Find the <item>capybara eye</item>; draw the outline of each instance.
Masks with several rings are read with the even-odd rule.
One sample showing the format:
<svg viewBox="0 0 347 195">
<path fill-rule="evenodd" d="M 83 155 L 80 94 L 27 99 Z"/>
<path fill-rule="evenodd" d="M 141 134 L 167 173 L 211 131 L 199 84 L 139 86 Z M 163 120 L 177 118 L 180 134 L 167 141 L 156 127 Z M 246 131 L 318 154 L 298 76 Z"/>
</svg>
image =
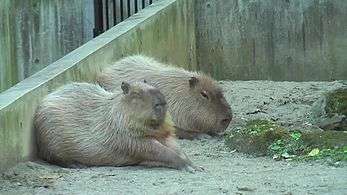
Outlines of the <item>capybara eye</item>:
<svg viewBox="0 0 347 195">
<path fill-rule="evenodd" d="M 200 95 L 201 93 L 201 97 L 202 96 L 207 99 L 208 99 L 208 96 L 206 91 L 201 91 Z"/>
</svg>

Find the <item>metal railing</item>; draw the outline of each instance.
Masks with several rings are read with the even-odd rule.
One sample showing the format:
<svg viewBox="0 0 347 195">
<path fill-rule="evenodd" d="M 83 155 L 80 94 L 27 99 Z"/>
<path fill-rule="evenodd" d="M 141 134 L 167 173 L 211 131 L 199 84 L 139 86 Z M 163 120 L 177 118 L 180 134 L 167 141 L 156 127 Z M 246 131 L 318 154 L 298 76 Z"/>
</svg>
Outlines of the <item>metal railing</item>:
<svg viewBox="0 0 347 195">
<path fill-rule="evenodd" d="M 120 22 L 121 22 L 132 15 L 136 13 L 140 10 L 153 3 L 153 0 L 94 0 L 94 11 L 95 25 L 93 31 L 94 37 L 99 35 Z"/>
</svg>

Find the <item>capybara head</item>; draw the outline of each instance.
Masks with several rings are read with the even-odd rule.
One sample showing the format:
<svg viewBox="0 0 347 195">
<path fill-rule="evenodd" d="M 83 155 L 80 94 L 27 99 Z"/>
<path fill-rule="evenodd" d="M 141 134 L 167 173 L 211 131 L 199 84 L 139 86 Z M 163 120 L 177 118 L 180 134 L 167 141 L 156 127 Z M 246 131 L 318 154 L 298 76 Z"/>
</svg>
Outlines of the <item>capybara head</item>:
<svg viewBox="0 0 347 195">
<path fill-rule="evenodd" d="M 198 128 L 197 130 L 210 134 L 217 134 L 225 131 L 231 121 L 232 117 L 232 112 L 230 106 L 227 102 L 223 94 L 222 89 L 218 86 L 214 80 L 207 76 L 202 74 L 195 76 L 191 77 L 185 82 L 188 87 L 188 99 L 192 101 L 186 101 L 186 105 L 189 110 L 187 110 L 188 114 L 187 120 L 193 122 L 191 129 Z"/>
<path fill-rule="evenodd" d="M 144 125 L 150 128 L 154 129 L 164 122 L 166 115 L 167 109 L 167 105 L 166 100 L 163 94 L 156 88 L 150 85 L 148 85 L 146 81 L 142 82 L 137 82 L 130 84 L 127 82 L 122 82 L 121 86 L 124 96 L 122 100 L 124 108 L 126 111 L 127 115 L 136 120 L 139 125 Z"/>
</svg>

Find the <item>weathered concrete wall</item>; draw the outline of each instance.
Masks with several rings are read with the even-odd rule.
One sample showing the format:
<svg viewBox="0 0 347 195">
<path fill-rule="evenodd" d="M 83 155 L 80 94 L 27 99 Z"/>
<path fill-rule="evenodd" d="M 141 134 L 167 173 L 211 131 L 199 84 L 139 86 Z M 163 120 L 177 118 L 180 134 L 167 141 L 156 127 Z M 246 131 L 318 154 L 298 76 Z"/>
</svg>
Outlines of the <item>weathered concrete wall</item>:
<svg viewBox="0 0 347 195">
<path fill-rule="evenodd" d="M 12 44 L 14 41 L 14 37 L 10 35 L 13 31 L 13 27 L 10 21 L 13 17 L 10 13 L 15 13 L 14 9 L 10 5 L 10 0 L 2 0 L 0 6 L 0 92 L 10 87 L 18 82 L 17 67 L 13 64 L 16 64 L 15 59 L 15 49 Z"/>
<path fill-rule="evenodd" d="M 0 0 L 0 92 L 10 87 L 18 82 L 40 70 L 44 67 L 53 62 L 84 43 L 93 38 L 94 19 L 93 10 L 93 0 L 70 0 L 58 1 L 36 0 Z"/>
<path fill-rule="evenodd" d="M 347 1 L 337 0 L 217 0 L 196 0 L 196 7 L 195 11 L 196 17 L 197 58 L 200 69 L 213 75 L 219 79 L 245 80 L 254 79 L 285 80 L 305 81 L 314 80 L 324 80 L 347 79 L 347 5 Z"/>
<path fill-rule="evenodd" d="M 194 20 L 194 12 L 188 11 L 194 9 L 194 1 L 178 0 L 162 0 L 157 2 L 121 23 L 55 62 L 51 64 L 35 74 L 0 94 L 0 171 L 21 161 L 28 160 L 34 156 L 34 144 L 32 124 L 32 118 L 35 110 L 41 99 L 47 94 L 58 87 L 72 81 L 93 81 L 97 73 L 99 73 L 102 67 L 109 65 L 116 60 L 123 56 L 136 53 L 143 53 L 157 57 L 163 60 L 189 68 L 196 68 Z"/>
</svg>

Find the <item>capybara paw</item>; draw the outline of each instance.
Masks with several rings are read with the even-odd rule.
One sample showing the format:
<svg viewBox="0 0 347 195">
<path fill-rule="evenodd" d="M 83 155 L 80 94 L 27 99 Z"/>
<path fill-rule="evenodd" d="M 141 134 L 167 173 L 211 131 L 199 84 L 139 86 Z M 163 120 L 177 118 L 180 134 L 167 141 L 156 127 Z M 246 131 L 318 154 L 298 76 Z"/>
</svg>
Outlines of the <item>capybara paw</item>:
<svg viewBox="0 0 347 195">
<path fill-rule="evenodd" d="M 203 167 L 199 166 L 191 165 L 189 165 L 184 168 L 184 169 L 189 172 L 192 173 L 205 171 L 205 169 Z"/>
<path fill-rule="evenodd" d="M 200 140 L 204 140 L 213 138 L 211 137 L 213 136 L 204 133 L 200 133 L 202 134 L 197 135 L 197 139 Z"/>
<path fill-rule="evenodd" d="M 195 169 L 193 167 L 189 166 L 185 166 L 184 169 L 186 171 L 190 173 L 195 173 Z"/>
<path fill-rule="evenodd" d="M 197 166 L 193 165 L 192 167 L 196 170 L 194 171 L 199 171 L 200 172 L 205 171 L 205 168 L 201 166 Z"/>
</svg>

